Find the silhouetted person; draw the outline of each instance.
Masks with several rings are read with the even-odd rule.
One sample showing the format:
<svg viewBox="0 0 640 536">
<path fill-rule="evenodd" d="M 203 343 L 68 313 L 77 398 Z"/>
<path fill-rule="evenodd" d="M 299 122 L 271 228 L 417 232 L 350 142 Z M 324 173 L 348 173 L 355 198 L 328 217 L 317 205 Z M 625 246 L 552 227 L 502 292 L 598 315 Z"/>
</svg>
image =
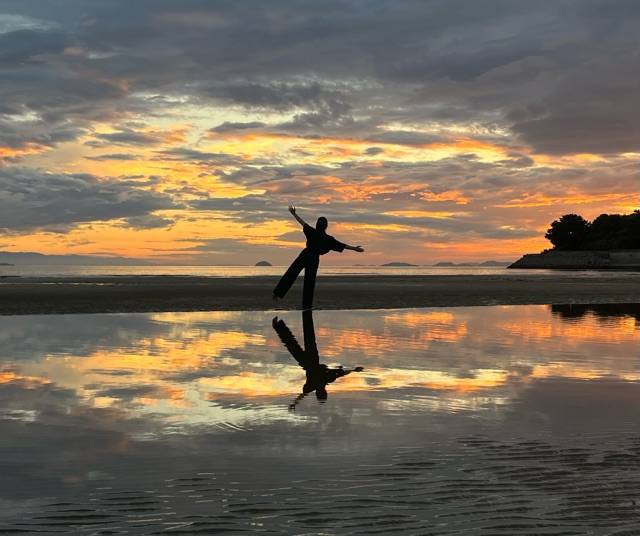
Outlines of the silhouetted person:
<svg viewBox="0 0 640 536">
<path fill-rule="evenodd" d="M 330 368 L 320 362 L 316 341 L 312 313 L 311 309 L 302 312 L 303 320 L 304 350 L 298 342 L 283 320 L 279 320 L 277 316 L 273 318 L 272 325 L 287 349 L 299 364 L 306 371 L 306 380 L 301 393 L 288 408 L 292 410 L 295 409 L 296 404 L 308 394 L 315 391 L 317 399 L 323 401 L 327 399 L 326 385 L 333 382 L 337 379 L 353 372 L 359 372 L 363 370 L 361 366 L 350 370 L 345 370 L 342 366 L 335 368 Z"/>
<path fill-rule="evenodd" d="M 326 233 L 328 222 L 326 218 L 318 217 L 315 229 L 309 225 L 297 214 L 294 206 L 289 206 L 289 211 L 300 224 L 307 239 L 306 246 L 289 267 L 273 291 L 274 299 L 283 298 L 291 287 L 301 271 L 305 269 L 302 306 L 304 310 L 312 308 L 315 284 L 320 256 L 332 251 L 341 252 L 346 249 L 361 252 L 365 250 L 360 246 L 352 246 L 342 243 Z"/>
</svg>

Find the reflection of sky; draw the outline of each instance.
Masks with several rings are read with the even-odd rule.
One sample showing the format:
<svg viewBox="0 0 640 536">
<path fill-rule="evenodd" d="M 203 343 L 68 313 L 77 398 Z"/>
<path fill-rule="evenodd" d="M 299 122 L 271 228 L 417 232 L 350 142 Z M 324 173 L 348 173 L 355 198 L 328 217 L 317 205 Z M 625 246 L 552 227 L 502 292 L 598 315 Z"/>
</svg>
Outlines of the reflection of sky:
<svg viewBox="0 0 640 536">
<path fill-rule="evenodd" d="M 74 395 L 77 405 L 121 411 L 129 418 L 148 418 L 157 431 L 184 431 L 194 425 L 243 429 L 276 420 L 300 422 L 315 401 L 313 397 L 305 399 L 294 414 L 287 411 L 287 405 L 300 391 L 305 374 L 286 351 L 271 328 L 269 313 L 214 312 L 119 315 L 90 315 L 15 317 L 4 320 L 0 335 L 2 362 L 0 382 L 19 390 L 62 389 Z M 329 365 L 364 366 L 366 371 L 345 376 L 329 386 L 330 405 L 335 395 L 365 395 L 377 412 L 402 411 L 452 411 L 507 404 L 535 382 L 545 378 L 637 380 L 636 355 L 640 334 L 637 318 L 632 315 L 598 316 L 589 310 L 574 319 L 551 314 L 546 306 L 416 310 L 315 312 L 316 335 L 322 360 Z M 37 420 L 31 407 L 5 409 L 6 417 Z M 301 317 L 292 313 L 283 318 L 302 343 Z"/>
<path fill-rule="evenodd" d="M 552 461 L 567 475 L 566 466 L 578 447 L 589 448 L 588 460 L 622 460 L 614 449 L 631 449 L 638 430 L 640 397 L 637 351 L 640 340 L 639 306 L 585 307 L 508 306 L 413 310 L 314 312 L 315 332 L 321 360 L 329 366 L 364 367 L 327 385 L 328 400 L 322 404 L 310 393 L 291 411 L 287 408 L 300 393 L 306 377 L 272 329 L 270 312 L 165 313 L 161 314 L 25 316 L 3 318 L 0 331 L 0 533 L 3 520 L 28 518 L 46 524 L 39 512 L 45 506 L 68 521 L 72 503 L 82 518 L 95 506 L 93 497 L 102 496 L 97 516 L 108 510 L 119 528 L 123 513 L 113 511 L 110 492 L 128 505 L 135 490 L 141 505 L 148 501 L 147 493 L 170 494 L 176 517 L 159 500 L 153 519 L 180 522 L 179 515 L 228 513 L 219 496 L 237 495 L 239 524 L 248 492 L 268 503 L 272 493 L 289 493 L 288 501 L 321 482 L 329 486 L 359 485 L 330 480 L 340 472 L 386 466 L 399 456 L 399 464 L 406 463 L 403 452 L 419 458 L 419 467 L 439 464 L 435 475 L 412 472 L 422 490 L 427 482 L 448 482 L 448 475 L 484 470 L 488 461 L 474 462 L 474 445 L 486 445 L 488 460 L 495 455 L 491 441 L 506 441 L 515 454 L 505 464 L 533 463 L 539 472 L 541 460 L 522 461 L 519 452 L 544 449 L 560 453 Z M 205 486 L 216 498 L 200 505 L 201 495 L 169 491 L 179 476 L 215 479 Z M 303 345 L 302 317 L 290 311 L 282 318 Z M 606 462 L 593 479 L 616 479 Z M 373 479 L 373 486 L 395 486 L 394 480 Z M 332 508 L 334 497 L 328 494 L 326 508 Z M 530 483 L 524 482 L 525 501 Z"/>
<path fill-rule="evenodd" d="M 0 432 L 5 441 L 0 449 L 0 469 L 6 480 L 1 495 L 22 483 L 77 484 L 100 474 L 122 471 L 143 452 L 147 464 L 166 464 L 165 457 L 185 450 L 208 457 L 211 448 L 254 453 L 365 452 L 388 444 L 419 445 L 443 434 L 465 434 L 478 424 L 531 434 L 577 428 L 582 432 L 634 424 L 639 396 L 637 354 L 640 332 L 637 314 L 607 314 L 587 309 L 566 315 L 542 305 L 382 311 L 320 311 L 313 314 L 321 360 L 329 366 L 364 367 L 364 371 L 343 377 L 328 385 L 328 401 L 320 404 L 313 395 L 305 397 L 292 412 L 287 407 L 301 392 L 306 375 L 284 347 L 271 326 L 272 314 L 259 312 L 166 313 L 158 314 L 25 316 L 4 318 L 0 332 Z M 293 311 L 283 318 L 302 345 L 302 317 Z"/>
</svg>

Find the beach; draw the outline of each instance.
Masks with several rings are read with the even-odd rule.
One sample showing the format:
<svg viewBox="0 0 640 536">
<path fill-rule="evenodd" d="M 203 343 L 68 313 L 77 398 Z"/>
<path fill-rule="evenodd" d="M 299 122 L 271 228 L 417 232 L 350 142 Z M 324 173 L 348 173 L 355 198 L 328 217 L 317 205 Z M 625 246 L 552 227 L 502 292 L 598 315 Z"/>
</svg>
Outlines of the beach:
<svg viewBox="0 0 640 536">
<path fill-rule="evenodd" d="M 300 312 L 302 277 L 283 301 L 271 300 L 276 275 L 234 277 L 134 275 L 7 277 L 0 279 L 0 433 L 5 439 L 0 446 L 0 533 L 33 533 L 58 529 L 66 534 L 126 533 L 138 536 L 161 533 L 384 534 L 391 528 L 401 534 L 583 534 L 596 525 L 602 534 L 630 534 L 640 521 L 637 499 L 639 437 L 637 411 L 640 395 L 635 355 L 640 341 L 640 273 L 585 272 L 532 273 L 520 272 L 486 275 L 326 275 L 318 279 L 314 312 Z"/>
<path fill-rule="evenodd" d="M 273 301 L 270 294 L 278 279 L 273 276 L 233 277 L 129 276 L 76 278 L 7 278 L 0 280 L 0 315 L 145 312 L 298 309 L 301 301 L 301 277 L 284 300 Z M 589 277 L 520 274 L 506 275 L 389 276 L 336 276 L 319 278 L 315 296 L 314 309 L 369 309 L 531 304 L 614 303 L 640 303 L 640 274 L 632 272 L 627 274 L 599 273 Z"/>
</svg>

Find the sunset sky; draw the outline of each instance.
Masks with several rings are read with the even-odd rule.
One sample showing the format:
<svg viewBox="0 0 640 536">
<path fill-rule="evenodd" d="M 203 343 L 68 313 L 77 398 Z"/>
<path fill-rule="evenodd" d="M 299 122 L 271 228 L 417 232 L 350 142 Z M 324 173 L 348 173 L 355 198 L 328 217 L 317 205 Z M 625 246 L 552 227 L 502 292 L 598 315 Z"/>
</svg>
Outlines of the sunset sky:
<svg viewBox="0 0 640 536">
<path fill-rule="evenodd" d="M 548 247 L 543 233 L 554 218 L 573 211 L 591 219 L 601 213 L 630 212 L 640 205 L 640 1 L 607 0 L 543 1 L 417 0 L 301 1 L 127 0 L 0 0 L 0 251 L 131 257 L 171 264 L 252 264 L 261 259 L 284 265 L 303 244 L 303 236 L 285 208 L 291 201 L 311 223 L 321 214 L 330 218 L 329 232 L 345 242 L 366 247 L 367 255 L 333 254 L 322 260 L 327 264 L 507 260 Z"/>
</svg>

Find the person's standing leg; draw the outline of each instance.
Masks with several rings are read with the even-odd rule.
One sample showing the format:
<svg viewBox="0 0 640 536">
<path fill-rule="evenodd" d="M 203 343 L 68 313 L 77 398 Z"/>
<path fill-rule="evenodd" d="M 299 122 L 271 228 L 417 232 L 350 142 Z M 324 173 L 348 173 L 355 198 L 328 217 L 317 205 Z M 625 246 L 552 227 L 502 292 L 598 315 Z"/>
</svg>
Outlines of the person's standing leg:
<svg viewBox="0 0 640 536">
<path fill-rule="evenodd" d="M 281 298 L 283 298 L 294 283 L 301 270 L 305 267 L 306 253 L 306 248 L 299 255 L 292 263 L 280 280 L 273 291 L 274 296 Z"/>
<path fill-rule="evenodd" d="M 303 300 L 302 305 L 303 309 L 311 309 L 313 304 L 313 299 L 317 272 L 319 264 L 319 255 L 309 253 L 306 260 L 303 290 Z"/>
</svg>

